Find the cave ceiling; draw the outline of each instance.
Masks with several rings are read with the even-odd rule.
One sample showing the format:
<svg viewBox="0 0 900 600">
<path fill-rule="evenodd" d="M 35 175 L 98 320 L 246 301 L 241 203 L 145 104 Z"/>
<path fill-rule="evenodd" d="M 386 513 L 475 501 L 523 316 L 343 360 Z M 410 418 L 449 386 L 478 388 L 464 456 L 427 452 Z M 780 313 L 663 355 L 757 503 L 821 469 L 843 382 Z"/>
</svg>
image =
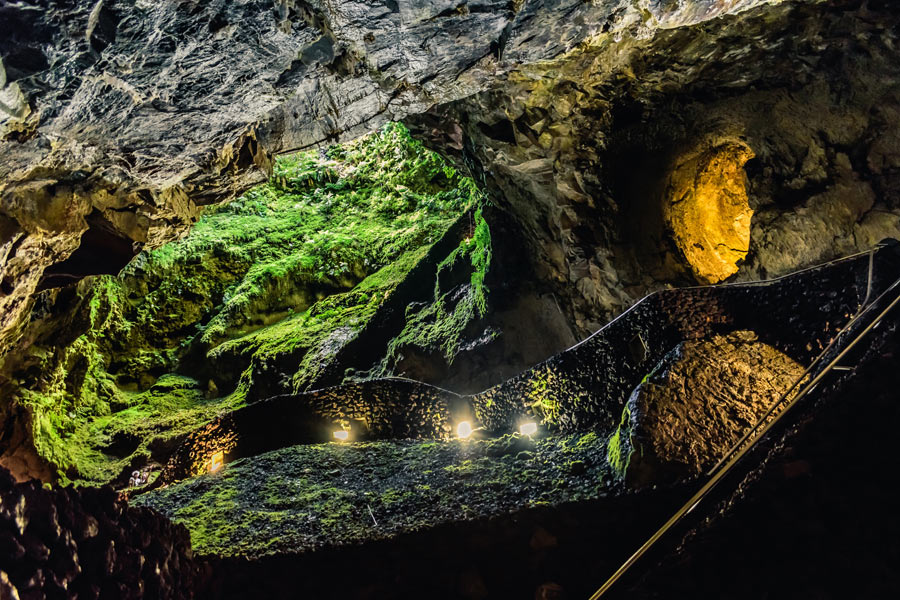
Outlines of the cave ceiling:
<svg viewBox="0 0 900 600">
<path fill-rule="evenodd" d="M 758 0 L 651 2 L 556 0 L 537 2 L 339 2 L 249 2 L 19 2 L 0 6 L 0 102 L 0 233 L 0 315 L 0 347 L 7 349 L 20 332 L 46 268 L 64 261 L 75 252 L 92 221 L 106 224 L 106 244 L 127 250 L 127 241 L 153 247 L 182 234 L 198 213 L 198 206 L 224 200 L 264 179 L 274 154 L 358 136 L 393 121 L 534 75 L 525 65 L 541 65 L 539 72 L 597 40 L 651 39 L 657 31 L 690 25 L 767 3 Z"/>
</svg>

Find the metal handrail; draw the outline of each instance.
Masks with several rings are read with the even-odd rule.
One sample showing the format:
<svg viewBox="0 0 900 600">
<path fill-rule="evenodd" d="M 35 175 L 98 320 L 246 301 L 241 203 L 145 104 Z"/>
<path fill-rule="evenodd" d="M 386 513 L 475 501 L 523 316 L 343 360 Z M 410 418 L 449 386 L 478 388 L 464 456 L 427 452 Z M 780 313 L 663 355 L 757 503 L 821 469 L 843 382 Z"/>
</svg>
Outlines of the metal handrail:
<svg viewBox="0 0 900 600">
<path fill-rule="evenodd" d="M 816 387 L 821 380 L 873 329 L 878 326 L 884 317 L 900 303 L 899 293 L 888 306 L 806 385 L 800 392 L 795 395 L 775 418 L 766 422 L 775 407 L 784 402 L 784 397 L 775 402 L 770 409 L 738 443 L 727 453 L 725 458 L 711 471 L 709 480 L 681 507 L 591 596 L 590 600 L 598 600 L 643 556 L 674 526 L 698 506 L 707 495 L 756 444 L 803 398 Z M 790 393 L 809 373 L 816 364 L 821 361 L 839 338 L 865 313 L 873 306 L 900 286 L 900 277 L 868 306 L 864 304 L 859 311 L 834 338 L 786 394 Z M 871 261 L 870 259 L 869 292 L 871 292 Z"/>
<path fill-rule="evenodd" d="M 805 370 L 779 398 L 769 406 L 767 410 L 757 421 L 729 450 L 710 470 L 707 474 L 711 476 L 725 463 L 730 459 L 733 454 L 739 451 L 754 434 L 788 398 L 791 394 L 807 377 L 828 353 L 840 338 L 842 334 L 850 328 L 865 312 L 868 308 L 872 290 L 874 263 L 874 248 L 869 253 L 869 260 L 866 295 L 858 310 L 844 326 L 829 342 L 826 346 Z M 883 296 L 891 287 L 879 296 L 879 300 Z"/>
</svg>

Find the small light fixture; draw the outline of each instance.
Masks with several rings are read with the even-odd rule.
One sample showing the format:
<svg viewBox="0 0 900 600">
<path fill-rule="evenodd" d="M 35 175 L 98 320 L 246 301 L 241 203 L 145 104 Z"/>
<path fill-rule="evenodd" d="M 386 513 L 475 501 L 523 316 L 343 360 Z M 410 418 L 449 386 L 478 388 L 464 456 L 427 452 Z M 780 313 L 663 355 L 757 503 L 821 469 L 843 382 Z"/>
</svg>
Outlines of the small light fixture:
<svg viewBox="0 0 900 600">
<path fill-rule="evenodd" d="M 461 421 L 457 426 L 457 437 L 460 439 L 467 439 L 472 435 L 473 431 L 472 424 L 468 421 Z"/>
<path fill-rule="evenodd" d="M 335 431 L 333 433 L 334 438 L 339 441 L 347 441 L 349 438 L 349 431 L 344 429 L 345 430 L 341 430 Z"/>
<path fill-rule="evenodd" d="M 519 430 L 520 434 L 528 436 L 531 436 L 537 433 L 538 427 L 535 422 L 528 422 L 520 425 Z"/>
<path fill-rule="evenodd" d="M 220 451 L 213 454 L 210 459 L 209 464 L 208 471 L 211 473 L 215 473 L 223 467 L 224 463 L 224 453 Z"/>
</svg>

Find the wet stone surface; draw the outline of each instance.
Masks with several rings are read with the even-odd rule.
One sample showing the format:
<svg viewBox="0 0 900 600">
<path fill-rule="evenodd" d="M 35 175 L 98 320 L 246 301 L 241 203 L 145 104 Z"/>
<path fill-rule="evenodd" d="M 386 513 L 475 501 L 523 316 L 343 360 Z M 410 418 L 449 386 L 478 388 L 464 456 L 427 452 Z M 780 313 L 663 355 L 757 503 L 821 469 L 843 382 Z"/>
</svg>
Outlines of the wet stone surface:
<svg viewBox="0 0 900 600">
<path fill-rule="evenodd" d="M 530 508 L 594 499 L 606 495 L 615 485 L 605 459 L 605 439 L 594 432 L 533 440 L 517 434 L 491 440 L 370 442 L 293 446 L 227 465 L 219 472 L 198 477 L 138 497 L 135 503 L 157 509 L 191 529 L 195 552 L 205 555 L 256 557 L 284 553 L 301 553 L 320 548 L 376 540 L 459 521 L 469 521 Z"/>
</svg>

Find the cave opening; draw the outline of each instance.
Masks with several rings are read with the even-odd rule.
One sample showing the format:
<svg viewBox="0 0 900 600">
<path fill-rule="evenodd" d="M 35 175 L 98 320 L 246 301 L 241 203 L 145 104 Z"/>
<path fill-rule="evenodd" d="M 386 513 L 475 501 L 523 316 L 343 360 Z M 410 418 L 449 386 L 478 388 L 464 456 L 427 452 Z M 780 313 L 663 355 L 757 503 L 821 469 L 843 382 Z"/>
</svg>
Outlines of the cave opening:
<svg viewBox="0 0 900 600">
<path fill-rule="evenodd" d="M 86 217 L 87 230 L 82 234 L 78 247 L 68 258 L 45 269 L 36 291 L 42 291 L 50 288 L 63 286 L 76 282 L 85 276 L 103 274 L 117 275 L 132 259 L 136 255 L 140 245 L 121 233 L 100 212 L 96 210 Z"/>
</svg>

